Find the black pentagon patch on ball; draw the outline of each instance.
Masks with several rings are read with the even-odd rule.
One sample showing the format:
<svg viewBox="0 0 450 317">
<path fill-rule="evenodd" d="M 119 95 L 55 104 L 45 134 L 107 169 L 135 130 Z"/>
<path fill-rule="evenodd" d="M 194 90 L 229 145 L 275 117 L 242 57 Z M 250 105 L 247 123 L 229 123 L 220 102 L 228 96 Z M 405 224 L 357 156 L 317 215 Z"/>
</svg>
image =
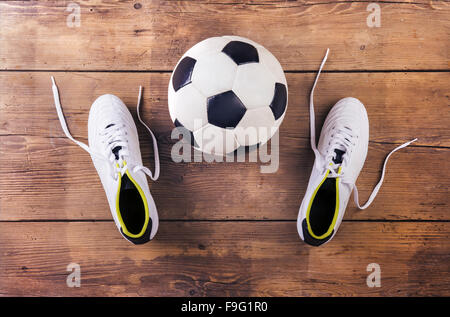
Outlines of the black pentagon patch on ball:
<svg viewBox="0 0 450 317">
<path fill-rule="evenodd" d="M 181 134 L 182 132 L 184 136 L 187 133 L 191 134 L 190 135 L 190 144 L 193 146 L 198 148 L 199 147 L 195 140 L 193 133 L 193 132 L 183 126 L 178 120 L 179 119 L 175 119 L 174 125 L 175 125 L 180 132 Z"/>
<path fill-rule="evenodd" d="M 237 65 L 247 64 L 248 63 L 259 62 L 259 56 L 257 50 L 253 45 L 240 41 L 231 41 L 223 48 L 222 52 L 229 56 Z"/>
<path fill-rule="evenodd" d="M 208 98 L 207 102 L 207 106 L 208 122 L 216 126 L 223 128 L 234 128 L 240 121 L 244 115 L 246 111 L 245 107 L 239 98 L 231 90 Z"/>
<path fill-rule="evenodd" d="M 175 70 L 173 74 L 172 81 L 173 87 L 175 91 L 176 91 L 190 83 L 191 83 L 191 79 L 193 70 L 196 63 L 196 60 L 190 57 L 185 57 L 180 61 Z"/>
<path fill-rule="evenodd" d="M 286 87 L 284 84 L 280 83 L 276 83 L 275 86 L 275 90 L 273 99 L 271 103 L 270 107 L 274 115 L 275 120 L 278 120 L 282 115 L 285 111 L 287 103 L 287 92 Z"/>
</svg>

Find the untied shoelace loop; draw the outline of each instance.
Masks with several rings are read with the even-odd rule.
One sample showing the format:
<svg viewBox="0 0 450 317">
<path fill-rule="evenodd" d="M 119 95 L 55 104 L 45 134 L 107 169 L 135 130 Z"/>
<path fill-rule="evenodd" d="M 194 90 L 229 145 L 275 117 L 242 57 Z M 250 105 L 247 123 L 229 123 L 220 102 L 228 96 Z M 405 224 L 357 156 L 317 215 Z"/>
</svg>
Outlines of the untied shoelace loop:
<svg viewBox="0 0 450 317">
<path fill-rule="evenodd" d="M 370 206 L 373 201 L 378 193 L 381 187 L 384 180 L 385 172 L 388 160 L 393 153 L 405 147 L 418 140 L 417 138 L 412 140 L 398 146 L 391 151 L 387 156 L 384 161 L 383 167 L 380 180 L 374 188 L 367 201 L 363 206 L 360 205 L 359 200 L 358 190 L 356 184 L 348 182 L 353 188 L 354 192 L 354 199 L 355 203 L 359 209 L 365 209 Z M 320 66 L 313 85 L 310 95 L 310 137 L 311 147 L 315 154 L 316 160 L 321 160 L 321 156 L 317 148 L 316 142 L 315 127 L 314 99 L 314 90 L 318 81 L 320 75 L 326 61 L 329 53 L 329 49 L 328 48 Z M 344 176 L 345 171 L 340 173 L 336 172 L 336 165 L 332 162 L 320 162 L 325 165 L 325 169 L 331 170 L 328 177 L 335 178 Z M 345 177 L 341 181 L 346 182 Z"/>
</svg>

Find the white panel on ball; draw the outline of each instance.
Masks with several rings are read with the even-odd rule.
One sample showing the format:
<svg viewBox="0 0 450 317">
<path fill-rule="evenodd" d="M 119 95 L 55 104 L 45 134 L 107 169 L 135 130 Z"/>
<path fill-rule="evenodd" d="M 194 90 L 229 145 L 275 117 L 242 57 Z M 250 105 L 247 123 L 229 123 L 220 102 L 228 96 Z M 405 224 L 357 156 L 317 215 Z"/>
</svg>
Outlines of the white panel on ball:
<svg viewBox="0 0 450 317">
<path fill-rule="evenodd" d="M 206 103 L 206 97 L 202 94 L 192 85 L 187 85 L 176 92 L 175 97 L 175 104 L 173 117 L 177 119 L 184 127 L 191 131 L 193 131 L 207 124 L 208 120 L 207 118 Z"/>
<path fill-rule="evenodd" d="M 240 145 L 250 146 L 256 144 L 261 143 L 265 143 L 272 135 L 272 129 L 275 124 L 275 120 L 271 109 L 267 106 L 262 108 L 247 110 L 245 114 L 237 126 L 235 130 L 236 139 Z"/>
<path fill-rule="evenodd" d="M 215 52 L 219 53 L 227 43 L 229 41 L 223 37 L 213 37 L 204 40 L 198 43 L 188 50 L 183 56 L 188 56 L 198 60 L 202 55 Z"/>
<path fill-rule="evenodd" d="M 229 57 L 224 54 L 219 52 L 205 54 L 196 62 L 192 77 L 192 82 L 196 87 L 204 96 L 209 97 L 232 89 L 236 73 L 237 66 Z"/>
<path fill-rule="evenodd" d="M 235 93 L 243 103 L 247 109 L 252 109 L 260 107 L 269 106 L 274 96 L 275 80 L 271 73 L 264 67 L 263 67 L 258 63 L 248 63 L 250 64 L 239 65 L 233 87 Z"/>
<path fill-rule="evenodd" d="M 233 129 L 225 129 L 209 124 L 208 124 L 200 129 L 193 132 L 194 138 L 199 147 L 203 152 L 211 154 L 220 155 L 224 155 L 232 152 L 237 149 L 239 145 L 235 137 Z"/>
<path fill-rule="evenodd" d="M 282 68 L 278 60 L 265 48 L 261 46 L 257 48 L 260 59 L 260 63 L 269 70 L 274 77 L 275 81 L 281 83 L 282 83 L 287 86 L 286 78 Z"/>
</svg>

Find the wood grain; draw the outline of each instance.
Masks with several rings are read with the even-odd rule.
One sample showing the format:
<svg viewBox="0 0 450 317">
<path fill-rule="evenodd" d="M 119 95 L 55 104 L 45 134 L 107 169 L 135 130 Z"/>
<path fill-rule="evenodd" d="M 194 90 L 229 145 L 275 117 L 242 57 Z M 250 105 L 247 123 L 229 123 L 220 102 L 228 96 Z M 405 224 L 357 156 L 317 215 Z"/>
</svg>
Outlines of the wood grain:
<svg viewBox="0 0 450 317">
<path fill-rule="evenodd" d="M 313 160 L 313 155 L 306 140 L 284 138 L 280 141 L 286 152 L 280 153 L 280 167 L 276 174 L 261 174 L 259 163 L 175 163 L 171 161 L 169 149 L 166 144 L 161 145 L 162 174 L 159 180 L 150 186 L 162 219 L 296 219 L 301 200 L 306 188 Z M 103 189 L 88 154 L 66 140 L 33 137 L 11 136 L 0 138 L 0 172 L 3 176 L 0 180 L 0 219 L 18 220 L 23 219 L 111 219 Z M 449 149 L 424 148 L 407 148 L 395 155 L 390 163 L 384 186 L 372 206 L 364 211 L 359 211 L 350 203 L 345 219 L 376 219 L 395 220 L 416 219 L 431 220 L 448 219 L 449 200 L 448 189 L 449 174 L 442 172 L 450 168 L 448 161 Z M 357 184 L 360 192 L 361 200 L 365 200 L 378 180 L 382 161 L 392 145 L 371 144 L 367 161 Z M 149 150 L 144 150 L 145 164 L 152 166 Z M 151 145 L 147 142 L 143 142 L 144 148 Z"/>
<path fill-rule="evenodd" d="M 450 223 L 344 223 L 333 242 L 319 248 L 308 246 L 299 240 L 294 222 L 238 222 L 234 223 L 200 222 L 191 223 L 179 222 L 162 223 L 155 241 L 140 247 L 133 246 L 122 238 L 112 223 L 0 223 L 0 295 L 107 296 L 322 296 L 426 296 L 434 295 L 449 296 L 450 270 Z M 81 288 L 70 288 L 66 286 L 67 273 L 66 268 L 69 263 L 78 263 L 81 268 Z M 381 288 L 369 288 L 365 282 L 369 273 L 365 270 L 369 263 L 378 263 L 381 268 Z"/>
<path fill-rule="evenodd" d="M 88 112 L 91 103 L 100 94 L 114 92 L 134 111 L 138 84 L 144 84 L 144 117 L 158 136 L 162 165 L 161 178 L 151 186 L 162 219 L 250 219 L 295 220 L 308 180 L 314 157 L 309 146 L 308 96 L 313 74 L 289 74 L 290 100 L 287 116 L 281 127 L 280 138 L 281 149 L 279 171 L 274 174 L 261 174 L 260 163 L 173 163 L 169 153 L 175 141 L 170 139 L 170 132 L 173 126 L 168 115 L 166 93 L 168 74 L 56 73 L 57 81 L 61 91 L 61 98 L 69 126 L 74 135 L 86 141 Z M 449 195 L 448 190 L 449 174 L 442 171 L 449 170 L 448 148 L 434 148 L 429 146 L 448 146 L 450 142 L 448 124 L 449 114 L 445 107 L 448 102 L 448 73 L 427 73 L 343 74 L 325 73 L 317 89 L 316 105 L 318 126 L 322 123 L 327 112 L 338 99 L 347 95 L 357 96 L 366 103 L 371 125 L 371 141 L 367 161 L 357 184 L 363 201 L 377 182 L 384 157 L 395 145 L 384 142 L 398 143 L 417 136 L 422 147 L 411 147 L 396 153 L 389 165 L 386 181 L 374 204 L 367 211 L 358 211 L 351 204 L 344 219 L 427 220 L 448 220 Z M 49 75 L 45 73 L 2 73 L 0 77 L 0 173 L 5 176 L 0 179 L 0 220 L 36 219 L 111 219 L 104 194 L 88 154 L 65 138 L 56 115 L 51 94 Z M 148 136 L 139 127 L 145 165 L 153 168 L 152 152 Z"/>
<path fill-rule="evenodd" d="M 208 37 L 222 35 L 238 35 L 250 38 L 264 45 L 278 57 L 285 70 L 315 70 L 327 47 L 331 48 L 333 58 L 326 67 L 333 70 L 366 70 L 449 69 L 449 19 L 450 7 L 447 1 L 426 1 L 422 0 L 381 3 L 381 28 L 368 28 L 366 21 L 369 14 L 367 10 L 368 2 L 328 1 L 169 1 L 140 1 L 136 7 L 136 1 L 94 1 L 81 2 L 81 26 L 70 28 L 66 22 L 68 16 L 67 3 L 59 1 L 0 1 L 0 37 L 2 41 L 0 48 L 0 69 L 85 70 L 171 70 L 184 52 L 196 43 Z"/>
<path fill-rule="evenodd" d="M 170 133 L 173 127 L 169 115 L 167 103 L 167 90 L 170 74 L 110 73 L 80 73 L 8 72 L 0 74 L 0 135 L 31 135 L 52 138 L 65 136 L 56 115 L 51 88 L 50 75 L 54 75 L 60 90 L 61 101 L 72 134 L 79 138 L 87 138 L 87 122 L 90 106 L 97 97 L 106 93 L 113 93 L 122 99 L 131 109 L 134 115 L 139 85 L 144 87 L 142 114 L 163 142 L 170 142 Z M 450 113 L 448 109 L 450 102 L 449 73 L 391 73 L 324 73 L 321 77 L 315 93 L 315 103 L 317 127 L 321 126 L 329 110 L 339 99 L 350 96 L 358 98 L 365 104 L 370 120 L 370 141 L 381 143 L 401 143 L 414 137 L 419 138 L 418 145 L 450 147 Z M 281 128 L 282 134 L 292 138 L 303 139 L 309 138 L 309 95 L 315 74 L 287 74 L 289 90 L 289 104 L 286 117 Z"/>
<path fill-rule="evenodd" d="M 0 1 L 0 296 L 353 296 L 450 296 L 450 219 L 448 215 L 450 174 L 449 49 L 450 5 L 448 1 L 411 0 L 381 1 L 381 28 L 369 28 L 366 23 L 369 1 L 277 0 L 170 1 L 158 0 L 88 0 L 80 2 L 82 27 L 69 28 L 66 23 L 68 1 Z M 244 36 L 263 44 L 277 57 L 288 74 L 289 104 L 287 115 L 280 129 L 280 165 L 276 174 L 261 174 L 259 163 L 174 163 L 170 157 L 172 124 L 167 109 L 167 88 L 170 72 L 182 54 L 194 44 L 208 37 L 229 34 Z M 134 114 L 139 84 L 144 86 L 143 116 L 157 135 L 161 154 L 161 178 L 150 186 L 162 220 L 155 241 L 138 247 L 132 245 L 121 237 L 112 220 L 100 182 L 88 154 L 65 138 L 56 115 L 51 92 L 50 75 L 56 77 L 69 127 L 76 138 L 87 142 L 87 121 L 90 105 L 100 94 L 113 93 L 120 97 Z M 313 162 L 313 154 L 309 146 L 309 92 L 317 69 L 327 46 L 332 50 L 315 93 L 316 125 L 321 126 L 328 111 L 338 99 L 349 96 L 358 97 L 366 106 L 370 121 L 370 143 L 367 161 L 357 183 L 361 199 L 365 200 L 378 180 L 383 158 L 396 145 L 418 136 L 419 142 L 395 154 L 390 162 L 383 187 L 371 207 L 358 212 L 351 201 L 338 233 L 331 243 L 314 249 L 299 240 L 295 222 Z M 381 288 L 369 288 L 366 284 L 368 263 L 378 263 L 381 267 Z M 81 288 L 66 287 L 68 263 L 81 264 Z M 152 151 L 148 136 L 138 124 L 144 163 L 153 170 Z"/>
</svg>

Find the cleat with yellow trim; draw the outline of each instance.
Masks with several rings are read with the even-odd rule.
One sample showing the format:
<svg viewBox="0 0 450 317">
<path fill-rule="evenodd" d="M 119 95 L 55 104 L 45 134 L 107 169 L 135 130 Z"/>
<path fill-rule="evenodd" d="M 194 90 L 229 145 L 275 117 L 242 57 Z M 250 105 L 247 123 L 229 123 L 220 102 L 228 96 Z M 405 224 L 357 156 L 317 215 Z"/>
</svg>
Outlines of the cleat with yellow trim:
<svg viewBox="0 0 450 317">
<path fill-rule="evenodd" d="M 88 132 L 89 146 L 74 139 L 68 129 L 62 110 L 56 85 L 52 76 L 54 99 L 56 108 L 61 125 L 67 137 L 84 149 L 90 154 L 94 165 L 97 171 L 106 194 L 111 212 L 115 223 L 123 237 L 135 244 L 142 244 L 151 240 L 156 234 L 159 222 L 155 203 L 150 192 L 146 176 L 147 174 L 153 181 L 159 177 L 159 160 L 156 139 L 151 131 L 140 118 L 139 109 L 141 94 L 140 88 L 137 109 L 138 117 L 141 122 L 148 130 L 152 137 L 155 156 L 155 174 L 143 166 L 137 130 L 133 119 L 127 107 L 118 97 L 109 94 L 98 97 L 92 105 L 90 110 L 88 122 Z"/>
<path fill-rule="evenodd" d="M 315 155 L 315 160 L 306 192 L 300 207 L 297 222 L 297 229 L 301 239 L 312 246 L 319 246 L 329 241 L 336 233 L 342 221 L 348 202 L 353 190 L 355 203 L 359 209 L 365 209 L 370 205 L 377 194 L 383 182 L 386 165 L 391 154 L 417 140 L 413 140 L 405 143 L 392 150 L 385 159 L 381 178 L 364 206 L 359 205 L 358 192 L 355 183 L 362 169 L 367 155 L 369 138 L 369 124 L 368 117 L 365 107 L 359 100 L 350 97 L 339 100 L 329 112 L 323 125 L 318 145 L 316 145 L 314 108 L 313 99 L 314 89 L 329 52 L 328 49 L 312 88 L 310 99 L 310 122 L 311 146 Z"/>
</svg>

